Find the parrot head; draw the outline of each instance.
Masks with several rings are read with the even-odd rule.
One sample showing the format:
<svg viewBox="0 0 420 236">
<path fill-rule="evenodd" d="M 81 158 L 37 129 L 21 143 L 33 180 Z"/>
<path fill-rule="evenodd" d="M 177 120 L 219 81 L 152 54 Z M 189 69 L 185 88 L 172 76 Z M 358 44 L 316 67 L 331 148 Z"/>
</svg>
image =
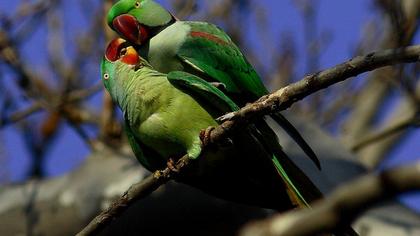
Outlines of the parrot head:
<svg viewBox="0 0 420 236">
<path fill-rule="evenodd" d="M 151 31 L 159 27 L 165 26 L 173 20 L 173 16 L 165 9 L 160 5 L 152 0 L 121 0 L 112 6 L 107 15 L 107 22 L 109 26 L 123 37 L 132 43 L 140 45 L 146 42 L 151 36 Z"/>
<path fill-rule="evenodd" d="M 145 60 L 139 56 L 136 50 L 125 40 L 121 38 L 118 38 L 111 41 L 108 45 L 103 59 L 101 65 L 101 70 L 102 80 L 105 87 L 113 96 L 112 88 L 115 88 L 116 79 L 120 78 L 116 76 L 116 65 L 117 63 L 128 66 L 133 67 L 140 65 L 145 63 Z"/>
</svg>

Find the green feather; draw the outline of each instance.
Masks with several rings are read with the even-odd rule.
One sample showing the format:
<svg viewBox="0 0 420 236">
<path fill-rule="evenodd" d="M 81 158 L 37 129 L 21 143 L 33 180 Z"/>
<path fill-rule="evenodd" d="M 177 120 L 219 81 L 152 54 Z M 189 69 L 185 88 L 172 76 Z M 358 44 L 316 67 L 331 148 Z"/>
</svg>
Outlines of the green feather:
<svg viewBox="0 0 420 236">
<path fill-rule="evenodd" d="M 238 93 L 239 92 L 256 99 L 268 92 L 255 71 L 235 44 L 231 40 L 226 33 L 216 26 L 212 24 L 201 22 L 183 22 L 190 27 L 190 32 L 186 37 L 185 41 L 178 51 L 177 55 L 181 58 L 195 65 L 215 80 L 225 84 L 228 92 Z"/>
<path fill-rule="evenodd" d="M 286 184 L 297 198 L 298 198 L 298 200 L 302 202 L 305 206 L 310 208 L 310 206 L 307 202 L 303 196 L 296 187 L 293 183 L 293 182 L 289 177 L 287 173 L 284 169 L 275 155 L 274 154 L 272 160 L 277 170 L 283 179 L 286 183 Z"/>
<path fill-rule="evenodd" d="M 239 110 L 239 107 L 228 97 L 221 91 L 215 87 L 204 80 L 198 77 L 188 73 L 179 71 L 175 71 L 168 74 L 167 76 L 169 81 L 174 84 L 182 87 L 192 91 L 193 92 L 197 92 L 200 97 L 217 106 L 221 110 L 227 112 Z"/>
</svg>

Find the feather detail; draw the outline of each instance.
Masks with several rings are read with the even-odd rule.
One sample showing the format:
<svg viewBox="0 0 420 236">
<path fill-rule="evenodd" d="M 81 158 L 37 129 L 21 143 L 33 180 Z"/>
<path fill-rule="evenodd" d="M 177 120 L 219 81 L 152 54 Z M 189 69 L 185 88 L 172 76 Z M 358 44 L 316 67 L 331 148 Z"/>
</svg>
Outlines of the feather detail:
<svg viewBox="0 0 420 236">
<path fill-rule="evenodd" d="M 201 38 L 207 39 L 213 42 L 224 45 L 230 44 L 229 43 L 214 35 L 209 33 L 196 31 L 191 31 L 190 34 L 192 37 Z"/>
</svg>

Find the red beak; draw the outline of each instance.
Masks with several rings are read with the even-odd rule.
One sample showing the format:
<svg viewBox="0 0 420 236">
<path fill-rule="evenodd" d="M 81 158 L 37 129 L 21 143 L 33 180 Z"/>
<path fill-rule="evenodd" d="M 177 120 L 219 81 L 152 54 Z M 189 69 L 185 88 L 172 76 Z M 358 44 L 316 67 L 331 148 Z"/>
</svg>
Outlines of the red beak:
<svg viewBox="0 0 420 236">
<path fill-rule="evenodd" d="M 125 40 L 121 38 L 116 38 L 109 43 L 105 52 L 105 56 L 107 60 L 113 62 L 119 59 L 120 55 L 119 55 L 121 50 L 124 46 Z"/>
<path fill-rule="evenodd" d="M 114 19 L 113 22 L 113 26 L 114 28 L 119 34 L 130 42 L 139 45 L 143 44 L 147 39 L 148 41 L 148 33 L 147 29 L 138 22 L 136 18 L 128 14 L 122 14 Z"/>
</svg>

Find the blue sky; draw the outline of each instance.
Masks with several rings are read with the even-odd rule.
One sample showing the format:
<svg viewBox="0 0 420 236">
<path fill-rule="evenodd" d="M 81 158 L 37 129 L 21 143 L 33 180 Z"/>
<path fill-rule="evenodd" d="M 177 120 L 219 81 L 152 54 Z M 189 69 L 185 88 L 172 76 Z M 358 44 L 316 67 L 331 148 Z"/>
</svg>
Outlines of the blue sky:
<svg viewBox="0 0 420 236">
<path fill-rule="evenodd" d="M 377 13 L 373 10 L 372 1 L 361 0 L 345 1 L 335 1 L 319 0 L 319 11 L 316 17 L 318 33 L 325 32 L 331 35 L 329 45 L 321 52 L 320 63 L 320 69 L 326 68 L 342 62 L 351 57 L 358 42 L 362 36 L 364 24 L 369 20 L 373 20 Z M 272 39 L 284 34 L 289 34 L 297 41 L 297 66 L 296 77 L 301 78 L 307 73 L 306 68 L 307 59 L 305 55 L 303 23 L 300 13 L 291 0 L 252 0 L 251 7 L 259 6 L 266 10 L 269 24 L 265 32 L 261 32 L 255 22 L 255 16 L 251 15 L 246 22 L 239 22 L 237 27 L 246 27 L 247 32 L 246 47 L 253 50 L 261 59 L 262 63 L 269 63 L 270 58 L 264 57 L 272 47 L 279 43 L 274 41 L 272 45 L 265 45 L 261 43 L 261 33 L 267 34 Z M 89 150 L 82 140 L 64 123 L 64 129 L 48 154 L 46 162 L 47 173 L 52 176 L 60 175 L 75 168 L 82 163 Z M 16 126 L 9 126 L 1 131 L 0 139 L 4 144 L 4 150 L 0 149 L 0 176 L 7 175 L 11 181 L 19 181 L 24 179 L 30 161 L 27 151 L 24 147 L 22 138 Z M 81 1 L 63 1 L 62 11 L 65 22 L 64 34 L 70 44 L 65 50 L 66 55 L 71 58 L 74 46 L 71 42 L 75 34 L 85 31 L 89 24 L 89 20 L 82 12 L 86 10 L 78 7 Z M 23 55 L 31 61 L 31 66 L 48 77 L 46 66 L 46 51 L 47 43 L 45 39 L 48 33 L 46 27 L 40 27 L 24 46 Z M 383 166 L 387 167 L 409 162 L 419 158 L 420 148 L 418 144 L 420 139 L 420 131 L 414 131 L 404 141 L 403 145 L 392 153 L 391 157 Z M 12 13 L 20 1 L 0 1 L 0 12 L 7 15 Z M 404 198 L 406 201 L 420 210 L 420 196 Z M 92 78 L 99 78 L 99 66 L 92 68 Z M 100 104 L 101 93 L 92 99 L 94 104 Z M 13 81 L 14 77 L 8 74 L 2 79 L 6 81 Z M 98 4 L 99 0 L 89 0 L 93 7 Z M 191 18 L 198 21 L 200 13 Z M 13 84 L 8 82 L 8 88 L 13 89 Z M 162 0 L 163 4 L 167 5 L 166 1 Z M 416 43 L 420 42 L 417 36 Z"/>
</svg>

